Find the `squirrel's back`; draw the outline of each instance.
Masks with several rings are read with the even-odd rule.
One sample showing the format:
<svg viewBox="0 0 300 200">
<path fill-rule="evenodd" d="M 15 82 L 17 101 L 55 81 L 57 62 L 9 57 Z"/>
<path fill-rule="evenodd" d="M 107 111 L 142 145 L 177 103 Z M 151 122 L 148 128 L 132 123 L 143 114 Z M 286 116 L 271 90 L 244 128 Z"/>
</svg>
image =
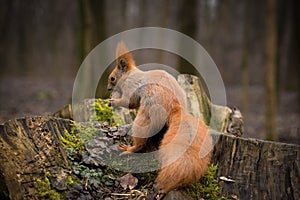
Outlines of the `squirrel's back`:
<svg viewBox="0 0 300 200">
<path fill-rule="evenodd" d="M 162 70 L 141 71 L 137 68 L 136 68 L 129 71 L 120 78 L 117 83 L 116 88 L 120 88 L 122 90 L 121 91 L 125 92 L 128 97 L 138 90 L 142 87 L 147 87 L 150 92 L 151 88 L 154 84 L 157 89 L 157 85 L 159 85 L 163 88 L 165 88 L 171 91 L 160 95 L 164 95 L 167 100 L 171 95 L 176 97 L 180 103 L 181 107 L 185 109 L 187 109 L 187 102 L 185 93 L 176 80 L 173 76 L 166 72 Z M 154 88 L 153 88 L 154 91 L 156 89 Z"/>
</svg>

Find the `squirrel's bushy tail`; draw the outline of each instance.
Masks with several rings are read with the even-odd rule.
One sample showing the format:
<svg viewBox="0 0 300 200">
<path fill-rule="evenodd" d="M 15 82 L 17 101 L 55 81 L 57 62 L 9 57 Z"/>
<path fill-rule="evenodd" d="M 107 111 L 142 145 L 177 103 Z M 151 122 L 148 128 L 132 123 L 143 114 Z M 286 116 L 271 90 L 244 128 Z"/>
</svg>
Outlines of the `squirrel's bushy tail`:
<svg viewBox="0 0 300 200">
<path fill-rule="evenodd" d="M 208 132 L 208 129 L 202 121 L 188 114 L 184 115 L 184 116 L 173 119 L 161 143 L 159 155 L 162 163 L 162 167 L 155 181 L 155 187 L 158 192 L 162 193 L 166 193 L 173 189 L 184 186 L 197 181 L 202 177 L 207 170 L 210 163 L 212 144 L 212 139 Z"/>
</svg>

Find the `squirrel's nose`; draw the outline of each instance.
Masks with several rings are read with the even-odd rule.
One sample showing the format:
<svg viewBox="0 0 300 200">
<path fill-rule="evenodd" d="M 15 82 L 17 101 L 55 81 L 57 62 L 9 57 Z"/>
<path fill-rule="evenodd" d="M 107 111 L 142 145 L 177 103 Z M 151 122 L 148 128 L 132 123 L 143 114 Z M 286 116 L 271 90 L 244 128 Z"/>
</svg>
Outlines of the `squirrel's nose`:
<svg viewBox="0 0 300 200">
<path fill-rule="evenodd" d="M 108 91 L 110 91 L 114 88 L 110 85 L 108 85 L 107 88 Z"/>
</svg>

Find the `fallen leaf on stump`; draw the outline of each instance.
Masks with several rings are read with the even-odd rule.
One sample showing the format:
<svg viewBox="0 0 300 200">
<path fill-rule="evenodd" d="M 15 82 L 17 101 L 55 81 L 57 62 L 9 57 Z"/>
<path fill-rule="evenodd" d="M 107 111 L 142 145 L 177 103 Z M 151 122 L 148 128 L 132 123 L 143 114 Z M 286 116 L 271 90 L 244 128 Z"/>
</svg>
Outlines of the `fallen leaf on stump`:
<svg viewBox="0 0 300 200">
<path fill-rule="evenodd" d="M 127 188 L 132 189 L 137 186 L 138 181 L 139 180 L 135 177 L 130 173 L 127 174 L 119 178 L 120 184 L 123 188 L 124 189 L 126 190 Z"/>
</svg>

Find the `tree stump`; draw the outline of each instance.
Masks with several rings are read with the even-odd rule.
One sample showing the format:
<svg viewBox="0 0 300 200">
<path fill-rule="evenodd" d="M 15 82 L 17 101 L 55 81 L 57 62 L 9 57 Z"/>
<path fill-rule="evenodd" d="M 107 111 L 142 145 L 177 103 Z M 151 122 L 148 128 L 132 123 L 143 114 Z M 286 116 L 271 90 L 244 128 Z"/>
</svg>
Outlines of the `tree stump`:
<svg viewBox="0 0 300 200">
<path fill-rule="evenodd" d="M 214 148 L 212 162 L 218 165 L 218 175 L 223 194 L 228 195 L 234 194 L 240 199 L 300 199 L 300 146 L 266 141 L 220 134 L 217 142 Z M 47 171 L 60 177 L 69 166 L 65 151 L 62 147 L 60 137 L 64 135 L 64 130 L 70 130 L 73 121 L 48 117 L 33 117 L 31 118 L 25 118 L 9 121 L 0 126 L 0 195 L 1 199 L 38 199 L 38 186 L 36 182 L 37 179 L 42 179 Z"/>
<path fill-rule="evenodd" d="M 201 117 L 212 125 L 212 134 L 217 140 L 213 150 L 212 163 L 218 164 L 218 175 L 223 194 L 228 195 L 234 194 L 238 199 L 300 199 L 300 146 L 232 136 L 233 135 L 221 134 L 217 132 L 228 133 L 239 136 L 242 132 L 242 116 L 238 110 L 212 104 L 204 92 L 202 86 L 196 78 L 185 74 L 183 78 L 189 80 L 183 87 L 193 101 L 189 101 L 190 112 L 196 116 Z M 0 126 L 0 199 L 38 199 L 38 190 L 37 179 L 43 179 L 45 173 L 50 172 L 58 177 L 65 178 L 66 169 L 68 169 L 70 164 L 67 158 L 66 153 L 61 143 L 61 136 L 65 137 L 65 130 L 70 131 L 73 122 L 69 119 L 73 117 L 73 110 L 84 114 L 81 120 L 88 121 L 93 114 L 91 108 L 94 100 L 90 99 L 73 106 L 68 105 L 54 115 L 58 117 L 68 118 L 66 119 L 51 117 L 30 117 L 9 121 Z M 66 185 L 53 182 L 56 189 L 64 190 Z M 132 118 L 127 116 L 130 111 L 126 111 L 126 115 L 122 120 L 129 123 Z M 173 192 L 172 194 L 166 196 L 166 198 L 172 199 L 181 195 Z M 212 112 L 220 113 L 212 119 L 208 120 Z M 123 111 L 118 112 L 122 115 Z M 196 104 L 192 102 L 201 102 Z"/>
<path fill-rule="evenodd" d="M 188 107 L 189 112 L 194 116 L 204 120 L 204 122 L 211 128 L 209 129 L 215 130 L 221 133 L 232 134 L 232 135 L 241 136 L 243 133 L 243 118 L 240 112 L 236 107 L 232 109 L 226 106 L 221 106 L 213 104 L 208 97 L 206 93 L 204 88 L 205 88 L 203 84 L 198 77 L 192 75 L 186 74 L 180 74 L 177 79 L 179 84 L 183 89 L 187 95 Z"/>
<path fill-rule="evenodd" d="M 212 162 L 218 165 L 218 177 L 225 177 L 233 181 L 220 180 L 220 184 L 222 189 L 222 194 L 226 195 L 230 194 L 234 194 L 240 199 L 296 199 L 300 199 L 300 146 L 296 145 L 272 142 L 248 138 L 235 137 L 228 135 L 220 134 L 214 149 Z"/>
<path fill-rule="evenodd" d="M 63 173 L 63 169 L 69 168 L 69 163 L 65 151 L 61 145 L 60 136 L 64 136 L 64 130 L 70 130 L 71 123 L 70 120 L 57 119 L 46 117 L 30 117 L 9 121 L 0 126 L 0 145 L 1 149 L 0 154 L 0 199 L 38 199 L 37 190 L 38 186 L 36 181 L 43 178 L 46 172 L 50 172 L 59 176 L 59 175 Z"/>
</svg>

